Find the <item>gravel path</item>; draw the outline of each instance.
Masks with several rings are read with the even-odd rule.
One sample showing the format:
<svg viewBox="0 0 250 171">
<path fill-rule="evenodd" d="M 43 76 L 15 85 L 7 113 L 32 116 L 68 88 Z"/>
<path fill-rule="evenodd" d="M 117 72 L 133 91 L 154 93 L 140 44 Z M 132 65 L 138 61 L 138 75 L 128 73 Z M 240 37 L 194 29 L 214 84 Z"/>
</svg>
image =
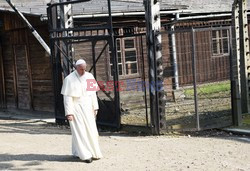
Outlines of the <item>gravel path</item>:
<svg viewBox="0 0 250 171">
<path fill-rule="evenodd" d="M 138 171 L 155 171 L 178 170 L 209 170 L 213 171 L 218 170 L 237 170 L 241 171 L 246 170 L 250 170 L 250 137 L 244 136 L 239 136 L 224 134 L 218 134 L 215 136 L 202 136 L 198 137 L 188 136 L 162 136 L 158 137 L 148 136 L 147 137 L 129 136 L 116 133 L 100 133 L 100 143 L 104 157 L 103 159 L 95 161 L 91 164 L 87 164 L 71 157 L 71 138 L 69 128 L 55 126 L 42 122 L 30 120 L 0 120 L 0 170 L 46 170 L 75 171 L 79 170 L 84 171 Z"/>
</svg>

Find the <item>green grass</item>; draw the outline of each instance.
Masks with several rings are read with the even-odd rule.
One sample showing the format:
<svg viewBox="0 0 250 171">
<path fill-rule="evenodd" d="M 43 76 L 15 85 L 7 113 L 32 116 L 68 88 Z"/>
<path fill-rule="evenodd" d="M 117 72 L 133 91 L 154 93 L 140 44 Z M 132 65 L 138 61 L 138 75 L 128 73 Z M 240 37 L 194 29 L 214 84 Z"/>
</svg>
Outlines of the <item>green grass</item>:
<svg viewBox="0 0 250 171">
<path fill-rule="evenodd" d="M 223 93 L 230 92 L 231 87 L 230 86 L 230 82 L 228 81 L 226 82 L 222 82 L 216 83 L 218 82 L 211 84 L 199 85 L 197 88 L 197 93 L 199 94 L 212 96 L 217 94 L 219 93 Z M 186 97 L 189 97 L 194 96 L 194 90 L 192 89 L 186 89 L 184 92 Z"/>
<path fill-rule="evenodd" d="M 244 114 L 243 120 L 243 124 L 249 125 L 250 127 L 250 114 L 246 114 L 245 116 Z"/>
</svg>

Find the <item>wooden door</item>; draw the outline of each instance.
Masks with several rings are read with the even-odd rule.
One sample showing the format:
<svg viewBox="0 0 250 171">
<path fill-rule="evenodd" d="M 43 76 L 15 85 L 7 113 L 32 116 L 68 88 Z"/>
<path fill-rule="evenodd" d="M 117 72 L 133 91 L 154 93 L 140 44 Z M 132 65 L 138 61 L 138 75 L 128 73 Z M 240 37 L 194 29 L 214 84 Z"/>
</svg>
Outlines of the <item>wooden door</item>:
<svg viewBox="0 0 250 171">
<path fill-rule="evenodd" d="M 17 108 L 22 109 L 31 109 L 31 105 L 30 86 L 28 65 L 27 50 L 26 45 L 14 45 L 15 67 L 16 65 L 16 80 L 17 98 Z"/>
</svg>

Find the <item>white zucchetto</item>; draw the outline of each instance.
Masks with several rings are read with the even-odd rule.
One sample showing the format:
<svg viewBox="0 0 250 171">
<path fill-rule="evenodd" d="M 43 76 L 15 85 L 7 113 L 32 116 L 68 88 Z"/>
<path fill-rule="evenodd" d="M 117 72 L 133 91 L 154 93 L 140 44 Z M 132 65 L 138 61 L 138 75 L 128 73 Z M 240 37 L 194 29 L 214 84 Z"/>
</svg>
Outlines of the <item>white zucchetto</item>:
<svg viewBox="0 0 250 171">
<path fill-rule="evenodd" d="M 77 65 L 75 66 L 83 64 L 86 65 L 86 64 L 85 60 L 81 59 L 80 59 L 78 60 L 77 61 L 75 65 Z"/>
</svg>

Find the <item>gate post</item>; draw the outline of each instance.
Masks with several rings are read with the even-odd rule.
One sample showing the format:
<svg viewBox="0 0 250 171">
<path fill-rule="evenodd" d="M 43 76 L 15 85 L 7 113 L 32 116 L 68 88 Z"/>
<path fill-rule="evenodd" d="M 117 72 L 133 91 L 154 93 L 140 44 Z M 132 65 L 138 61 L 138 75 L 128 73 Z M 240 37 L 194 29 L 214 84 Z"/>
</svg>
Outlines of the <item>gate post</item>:
<svg viewBox="0 0 250 171">
<path fill-rule="evenodd" d="M 119 72 L 118 65 L 117 52 L 116 41 L 114 35 L 113 25 L 112 18 L 111 4 L 111 0 L 108 0 L 108 4 L 109 20 L 109 33 L 110 37 L 109 41 L 109 45 L 112 51 L 111 55 L 112 55 L 114 69 L 110 72 L 113 72 L 114 89 L 115 103 L 115 112 L 116 116 L 117 128 L 119 129 L 121 125 L 121 111 L 120 100 L 119 83 L 118 85 L 119 79 Z"/>
<path fill-rule="evenodd" d="M 198 108 L 198 103 L 197 86 L 197 75 L 196 58 L 196 43 L 195 39 L 196 41 L 195 31 L 193 27 L 191 33 L 192 38 L 191 42 L 192 46 L 192 65 L 193 79 L 194 95 L 195 112 L 196 118 L 196 125 L 197 131 L 200 131 L 200 118 Z"/>
<path fill-rule="evenodd" d="M 237 0 L 233 3 L 232 12 L 232 33 L 231 44 L 230 49 L 231 49 L 230 53 L 231 73 L 231 89 L 232 109 L 233 125 L 238 126 L 242 124 L 242 112 L 241 93 L 241 87 L 240 68 L 240 34 L 239 15 L 239 5 L 238 0 Z"/>
<path fill-rule="evenodd" d="M 247 13 L 247 0 L 239 0 L 239 18 L 240 38 L 240 66 L 241 64 L 240 70 L 241 80 L 240 78 L 241 84 L 242 111 L 244 113 L 250 113 L 250 96 L 249 92 L 250 84 L 250 63 L 249 44 L 248 28 Z"/>
<path fill-rule="evenodd" d="M 160 31 L 161 27 L 160 14 L 160 7 L 159 0 L 144 0 L 145 10 L 145 15 L 147 31 L 148 58 L 149 65 L 150 97 L 150 106 L 151 122 L 152 134 L 159 135 L 161 129 L 166 128 L 165 109 L 165 98 L 163 81 L 163 73 L 162 56 L 161 49 L 162 51 L 161 35 Z"/>
</svg>

